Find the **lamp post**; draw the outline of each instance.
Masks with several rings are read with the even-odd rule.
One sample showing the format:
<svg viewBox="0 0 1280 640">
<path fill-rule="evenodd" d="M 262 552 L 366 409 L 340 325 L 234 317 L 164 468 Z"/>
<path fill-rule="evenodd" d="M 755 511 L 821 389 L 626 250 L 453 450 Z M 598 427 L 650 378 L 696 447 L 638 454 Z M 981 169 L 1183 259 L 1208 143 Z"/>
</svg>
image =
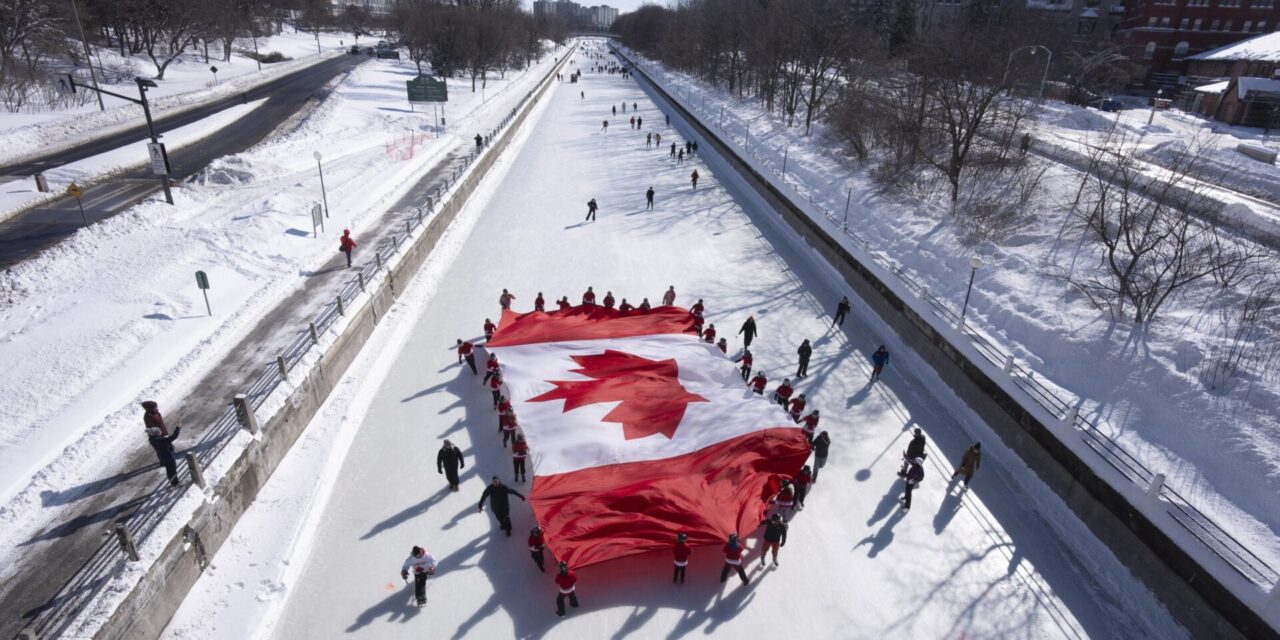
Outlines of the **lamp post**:
<svg viewBox="0 0 1280 640">
<path fill-rule="evenodd" d="M 322 191 L 322 198 L 324 205 L 325 213 L 325 217 L 329 218 L 329 211 L 327 203 L 327 195 L 324 182 L 322 165 L 321 161 L 322 159 L 322 155 L 318 150 L 312 154 L 317 163 Z"/>
<path fill-rule="evenodd" d="M 1152 99 L 1152 103 L 1150 111 L 1149 118 L 1147 124 L 1148 126 L 1152 124 L 1157 107 L 1157 101 L 1162 98 L 1163 90 L 1161 87 L 1157 92 L 1156 96 Z"/>
<path fill-rule="evenodd" d="M 967 306 L 970 298 L 972 287 L 977 270 L 983 266 L 983 262 L 979 257 L 975 256 L 970 259 L 969 264 L 971 268 L 971 276 L 968 283 L 968 287 L 966 293 L 958 327 L 963 330 L 965 322 L 965 318 L 967 311 Z"/>
<path fill-rule="evenodd" d="M 1043 74 L 1039 89 L 1038 99 L 1043 99 L 1044 87 L 1047 80 L 1047 75 L 1052 58 L 1052 51 L 1043 45 L 1028 45 L 1017 48 L 1010 52 L 1006 66 L 1006 70 L 1000 84 L 1003 86 L 1010 71 L 1013 56 L 1020 51 L 1026 49 L 1032 50 L 1032 55 L 1035 55 L 1037 51 L 1042 49 L 1047 53 L 1047 57 Z"/>
</svg>

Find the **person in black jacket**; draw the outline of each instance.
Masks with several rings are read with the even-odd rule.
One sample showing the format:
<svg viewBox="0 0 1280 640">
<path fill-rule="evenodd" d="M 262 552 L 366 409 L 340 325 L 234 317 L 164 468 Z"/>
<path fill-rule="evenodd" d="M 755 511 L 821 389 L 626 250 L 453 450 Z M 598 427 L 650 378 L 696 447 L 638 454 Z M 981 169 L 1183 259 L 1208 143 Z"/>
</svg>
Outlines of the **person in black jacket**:
<svg viewBox="0 0 1280 640">
<path fill-rule="evenodd" d="M 799 364 L 796 376 L 798 378 L 802 378 L 807 376 L 807 368 L 812 352 L 812 348 L 808 339 L 804 339 L 798 350 Z"/>
<path fill-rule="evenodd" d="M 461 468 L 465 468 L 465 462 L 463 454 L 451 441 L 445 440 L 442 447 L 437 456 L 437 472 L 446 475 L 451 491 L 459 491 L 459 480 L 458 473 Z"/>
<path fill-rule="evenodd" d="M 812 474 L 812 483 L 816 484 L 820 469 L 825 466 L 831 442 L 830 437 L 826 431 L 822 431 L 814 440 L 811 446 L 814 454 L 814 462 Z"/>
<path fill-rule="evenodd" d="M 744 342 L 744 348 L 749 348 L 752 341 L 758 334 L 754 316 L 750 316 L 744 323 L 738 333 L 743 336 Z"/>
<path fill-rule="evenodd" d="M 899 477 L 906 477 L 911 460 L 925 457 L 926 439 L 922 432 L 922 428 L 916 427 L 913 432 L 914 434 L 904 454 L 904 458 L 901 470 L 898 473 Z"/>
<path fill-rule="evenodd" d="M 833 326 L 842 326 L 844 320 L 850 308 L 850 304 L 847 297 L 842 297 L 837 306 L 835 317 L 833 321 Z"/>
<path fill-rule="evenodd" d="M 778 565 L 777 553 L 781 546 L 785 546 L 788 527 L 781 514 L 776 513 L 769 519 L 762 521 L 761 526 L 765 526 L 764 541 L 760 559 L 761 565 L 765 564 L 766 554 L 771 551 L 774 565 Z"/>
<path fill-rule="evenodd" d="M 511 535 L 512 525 L 510 518 L 510 513 L 509 495 L 514 495 L 525 501 L 525 496 L 519 492 L 504 485 L 498 476 L 493 476 L 491 484 L 484 490 L 478 506 L 478 512 L 482 512 L 486 501 L 490 501 L 490 508 L 501 527 L 508 537 Z"/>
<path fill-rule="evenodd" d="M 141 403 L 144 410 L 144 427 L 149 442 L 156 454 L 160 464 L 164 467 L 170 484 L 175 487 L 179 485 L 179 481 L 173 443 L 180 434 L 180 422 L 170 435 L 162 415 L 158 409 L 158 404 L 152 400 Z"/>
</svg>

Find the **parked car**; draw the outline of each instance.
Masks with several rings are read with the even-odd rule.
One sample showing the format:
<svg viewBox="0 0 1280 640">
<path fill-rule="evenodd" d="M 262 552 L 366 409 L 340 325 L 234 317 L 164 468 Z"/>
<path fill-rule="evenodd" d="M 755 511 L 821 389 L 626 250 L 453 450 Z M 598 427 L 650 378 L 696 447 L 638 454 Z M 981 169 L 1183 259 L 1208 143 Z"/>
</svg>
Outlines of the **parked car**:
<svg viewBox="0 0 1280 640">
<path fill-rule="evenodd" d="M 1123 107 L 1123 103 L 1108 97 L 1102 97 L 1089 101 L 1088 106 L 1094 108 L 1107 112 L 1115 112 L 1120 111 Z"/>
<path fill-rule="evenodd" d="M 366 49 L 367 56 L 368 55 L 372 56 L 376 53 L 374 47 L 370 47 Z"/>
<path fill-rule="evenodd" d="M 375 56 L 380 59 L 392 59 L 399 60 L 400 56 L 397 50 L 387 48 L 389 49 L 378 49 Z"/>
<path fill-rule="evenodd" d="M 356 55 L 360 54 L 362 49 L 357 45 L 352 45 L 349 50 L 349 54 Z"/>
</svg>

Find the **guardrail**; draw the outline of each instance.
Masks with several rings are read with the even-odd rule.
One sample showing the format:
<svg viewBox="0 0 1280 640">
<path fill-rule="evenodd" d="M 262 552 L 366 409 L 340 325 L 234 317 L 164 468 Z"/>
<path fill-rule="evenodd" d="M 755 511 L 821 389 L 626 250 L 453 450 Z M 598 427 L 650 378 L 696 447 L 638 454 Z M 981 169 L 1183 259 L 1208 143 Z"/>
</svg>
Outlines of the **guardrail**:
<svg viewBox="0 0 1280 640">
<path fill-rule="evenodd" d="M 914 278 L 899 264 L 878 250 L 865 238 L 852 229 L 832 210 L 791 186 L 779 171 L 769 166 L 768 172 L 779 179 L 771 185 L 797 201 L 803 200 L 814 210 L 821 212 L 828 220 L 839 225 L 841 232 L 861 249 L 866 257 L 896 278 L 936 317 L 971 340 L 976 351 L 992 364 L 998 366 L 1031 401 L 1079 432 L 1085 444 L 1112 468 L 1145 491 L 1153 490 L 1169 505 L 1166 511 L 1174 520 L 1240 575 L 1265 591 L 1276 587 L 1280 573 L 1181 494 L 1163 482 L 1163 476 L 1153 471 L 1088 418 L 1078 414 L 1078 401 L 1063 397 L 1054 389 L 1040 382 L 1034 371 L 1017 362 L 1016 358 L 989 337 L 973 329 L 970 322 L 960 323 L 960 311 L 934 295 Z M 735 148 L 736 152 L 752 157 L 762 166 L 768 161 L 752 152 L 744 139 L 742 145 L 717 124 L 717 118 L 703 107 L 686 98 L 682 99 L 678 91 L 665 93 L 689 113 L 700 113 L 708 130 L 718 128 L 725 133 L 719 141 Z M 619 51 L 624 60 L 648 71 L 648 78 L 651 83 L 656 71 L 647 64 L 638 64 L 634 59 Z"/>
<path fill-rule="evenodd" d="M 17 635 L 18 640 L 42 639 L 60 637 L 102 591 L 136 556 L 136 548 L 149 538 L 193 485 L 192 468 L 184 463 L 179 469 L 180 487 L 172 487 L 166 479 L 158 482 L 129 515 L 119 521 L 93 553 L 43 608 L 37 611 Z M 263 370 L 245 392 L 245 400 L 252 411 L 257 411 L 308 355 L 320 348 L 320 337 L 344 317 L 393 265 L 393 260 L 426 223 L 475 162 L 489 150 L 487 146 L 469 154 L 428 200 L 428 205 L 407 213 L 398 229 L 378 244 L 374 251 L 374 260 L 363 265 L 341 288 L 333 300 L 326 303 L 308 324 Z M 194 456 L 197 469 L 206 468 L 226 448 L 241 429 L 250 427 L 232 404 L 205 430 L 197 443 L 183 452 Z M 546 77 L 527 92 L 485 139 L 493 139 L 510 125 L 519 112 L 559 65 L 554 65 Z"/>
</svg>

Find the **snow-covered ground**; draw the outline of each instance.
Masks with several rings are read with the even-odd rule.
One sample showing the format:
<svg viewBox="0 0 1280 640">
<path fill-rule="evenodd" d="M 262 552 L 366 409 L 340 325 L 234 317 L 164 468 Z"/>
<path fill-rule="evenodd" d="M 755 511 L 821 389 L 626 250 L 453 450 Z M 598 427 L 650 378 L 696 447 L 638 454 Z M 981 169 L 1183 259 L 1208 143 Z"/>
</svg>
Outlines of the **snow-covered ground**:
<svg viewBox="0 0 1280 640">
<path fill-rule="evenodd" d="M 162 80 L 147 94 L 154 117 L 217 98 L 240 93 L 251 87 L 330 57 L 345 54 L 340 42 L 351 45 L 351 35 L 343 33 L 320 33 L 318 50 L 315 34 L 305 32 L 294 33 L 291 27 L 282 34 L 257 38 L 261 54 L 277 51 L 290 59 L 263 65 L 260 71 L 256 61 L 241 54 L 252 49 L 252 40 L 237 41 L 229 62 L 220 60 L 220 52 L 210 51 L 211 61 L 205 62 L 203 51 L 188 51 L 169 65 Z M 0 165 L 14 162 L 118 128 L 136 125 L 142 118 L 141 107 L 115 97 L 103 95 L 105 111 L 100 111 L 96 99 L 70 109 L 27 109 L 17 112 L 0 111 Z M 157 69 L 145 55 L 122 57 L 116 49 L 95 48 L 94 66 L 112 70 L 108 77 L 99 77 L 100 88 L 134 97 L 138 94 L 133 77 L 154 78 Z M 217 67 L 216 81 L 209 67 Z M 375 40 L 366 39 L 371 46 Z"/>
<path fill-rule="evenodd" d="M 611 104 L 638 102 L 647 128 L 683 143 L 681 122 L 662 127 L 662 115 L 633 82 L 611 75 L 585 73 L 581 84 L 553 88 L 539 121 L 532 121 L 458 218 L 426 274 L 402 300 L 197 584 L 165 634 L 170 638 L 333 637 L 668 637 L 715 633 L 737 637 L 1120 638 L 1185 636 L 1153 598 L 1029 471 L 903 346 L 859 304 L 841 331 L 830 328 L 830 308 L 847 289 L 711 154 L 678 165 L 664 151 L 645 148 L 644 133 L 621 128 L 629 116 L 614 118 L 608 134 L 599 131 Z M 500 447 L 488 394 L 452 354 L 452 341 L 477 336 L 483 319 L 497 314 L 496 293 L 505 286 L 517 295 L 516 309 L 528 309 L 537 292 L 574 299 L 589 285 L 627 299 L 658 298 L 669 283 L 679 292 L 678 305 L 705 298 L 710 318 L 738 351 L 737 325 L 754 313 L 763 333 L 753 345 L 757 366 L 780 378 L 791 366 L 801 337 L 815 341 L 812 374 L 799 387 L 824 414 L 822 427 L 834 436 L 830 461 L 793 524 L 778 568 L 758 568 L 759 533 L 749 535 L 751 587 L 718 584 L 719 550 L 697 548 L 685 586 L 670 585 L 670 557 L 655 553 L 581 570 L 581 606 L 560 622 L 553 614 L 555 587 L 530 561 L 522 537 L 532 524 L 528 508 L 516 503 L 516 538 L 505 538 L 475 506 L 486 477 L 510 474 L 509 454 Z M 919 426 L 932 438 L 927 478 L 909 514 L 896 508 L 902 484 L 893 476 L 910 428 Z M 417 609 L 397 573 L 404 556 L 415 543 L 426 546 L 441 563 L 424 609 Z M 960 497 L 945 481 L 961 452 L 975 439 L 983 440 L 987 456 L 970 492 Z M 467 454 L 461 493 L 451 494 L 430 464 L 445 437 Z M 867 355 L 882 341 L 896 354 L 881 384 L 868 385 Z M 595 197 L 602 206 L 598 222 L 584 223 L 585 200 Z M 643 191 L 651 184 L 657 192 L 656 210 L 645 211 Z M 703 175 L 696 192 L 689 188 L 688 173 L 695 168 Z"/>
<path fill-rule="evenodd" d="M 342 229 L 351 228 L 356 239 L 429 168 L 458 147 L 471 144 L 471 135 L 494 127 L 549 68 L 554 58 L 549 54 L 527 71 L 490 79 L 487 93 L 471 93 L 468 81 L 450 80 L 449 129 L 437 137 L 429 110 L 409 111 L 403 81 L 417 73 L 410 64 L 384 61 L 359 67 L 327 100 L 289 133 L 270 138 L 244 153 L 215 161 L 201 181 L 175 190 L 176 207 L 153 198 L 103 222 L 81 230 L 62 243 L 0 274 L 0 355 L 6 363 L 0 379 L 0 505 L 0 566 L 14 567 L 19 543 L 57 514 L 63 503 L 44 504 L 42 496 L 91 483 L 115 472 L 123 451 L 137 448 L 137 402 L 150 397 L 170 407 L 270 309 L 300 285 L 335 254 Z M 313 238 L 309 210 L 321 197 L 313 151 L 323 151 L 330 218 L 319 238 Z M 208 272 L 213 315 L 208 317 L 193 275 L 197 269 Z"/>
<path fill-rule="evenodd" d="M 819 125 L 812 138 L 804 138 L 802 128 L 788 129 L 753 102 L 741 102 L 653 62 L 645 62 L 688 106 L 704 112 L 708 123 L 723 119 L 725 135 L 741 148 L 749 131 L 750 156 L 764 169 L 778 174 L 787 154 L 787 185 L 814 206 L 841 213 L 851 201 L 848 225 L 908 275 L 958 311 L 966 294 L 970 257 L 980 255 L 985 265 L 976 272 L 966 325 L 991 337 L 1063 397 L 1082 401 L 1081 414 L 1090 418 L 1153 471 L 1167 475 L 1168 483 L 1274 568 L 1280 566 L 1280 511 L 1276 508 L 1280 487 L 1280 376 L 1263 367 L 1244 368 L 1235 378 L 1215 380 L 1211 377 L 1231 332 L 1243 293 L 1205 279 L 1179 299 L 1205 299 L 1204 305 L 1171 304 L 1149 332 L 1111 321 L 1074 290 L 1065 277 L 1101 268 L 1094 253 L 1067 211 L 1080 180 L 1073 170 L 1051 167 L 1045 178 L 1046 192 L 1034 216 L 1001 241 L 967 241 L 965 231 L 945 211 L 883 199 L 865 173 L 853 167 Z M 1264 321 L 1259 337 L 1249 347 L 1253 353 L 1265 352 L 1280 335 Z M 1076 117 L 1094 118 L 1098 112 L 1076 111 Z M 1258 590 L 1249 600 L 1261 600 L 1266 596 Z"/>
</svg>

